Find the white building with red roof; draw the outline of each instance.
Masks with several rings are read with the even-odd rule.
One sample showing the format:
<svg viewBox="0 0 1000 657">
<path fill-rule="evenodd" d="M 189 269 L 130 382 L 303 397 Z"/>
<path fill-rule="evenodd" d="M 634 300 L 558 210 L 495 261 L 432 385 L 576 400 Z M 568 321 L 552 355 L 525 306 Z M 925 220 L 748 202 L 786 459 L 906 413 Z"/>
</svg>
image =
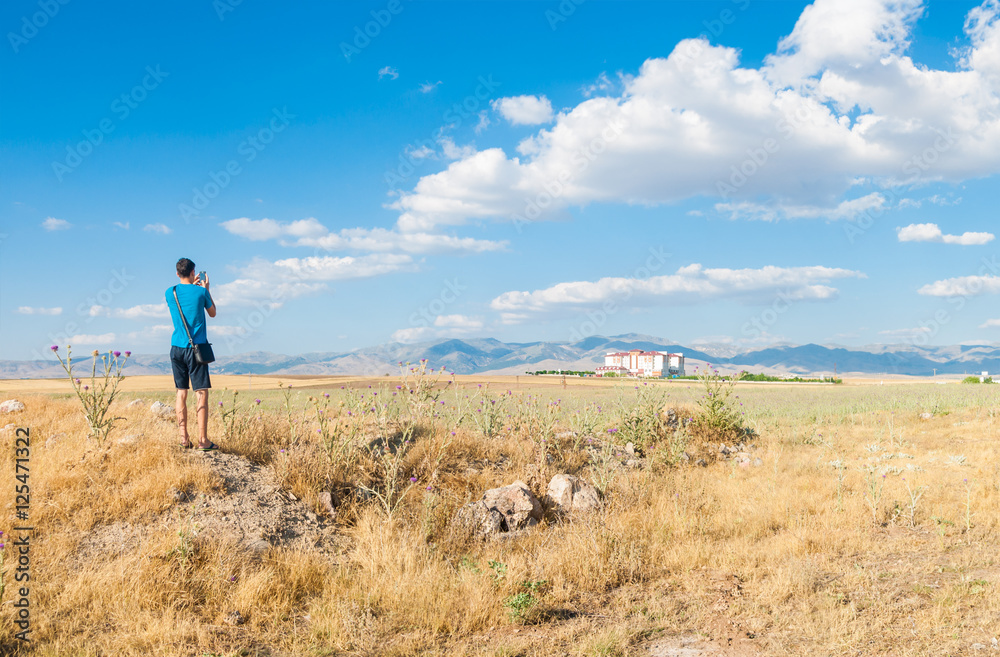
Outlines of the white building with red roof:
<svg viewBox="0 0 1000 657">
<path fill-rule="evenodd" d="M 665 378 L 684 375 L 684 355 L 658 351 L 646 351 L 639 349 L 634 349 L 626 352 L 607 352 L 604 357 L 604 365 L 596 367 L 595 371 L 598 376 L 608 375 Z"/>
</svg>

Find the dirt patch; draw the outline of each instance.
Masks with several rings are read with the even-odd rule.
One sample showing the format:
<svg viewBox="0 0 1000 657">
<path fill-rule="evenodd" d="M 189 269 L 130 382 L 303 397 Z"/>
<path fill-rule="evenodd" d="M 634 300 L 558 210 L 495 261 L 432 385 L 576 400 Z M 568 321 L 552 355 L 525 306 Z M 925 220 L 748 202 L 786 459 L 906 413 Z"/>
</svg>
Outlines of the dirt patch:
<svg viewBox="0 0 1000 657">
<path fill-rule="evenodd" d="M 176 505 L 146 524 L 114 523 L 97 527 L 88 531 L 81 541 L 78 552 L 82 559 L 111 556 L 133 550 L 150 530 L 172 528 L 200 538 L 225 541 L 239 545 L 253 552 L 262 552 L 272 547 L 280 547 L 315 551 L 332 556 L 337 550 L 337 537 L 334 524 L 328 519 L 317 515 L 302 501 L 293 499 L 289 493 L 281 489 L 271 467 L 255 465 L 240 455 L 213 452 L 188 451 L 183 458 L 203 460 L 222 481 L 221 491 L 213 492 L 171 491 Z"/>
</svg>

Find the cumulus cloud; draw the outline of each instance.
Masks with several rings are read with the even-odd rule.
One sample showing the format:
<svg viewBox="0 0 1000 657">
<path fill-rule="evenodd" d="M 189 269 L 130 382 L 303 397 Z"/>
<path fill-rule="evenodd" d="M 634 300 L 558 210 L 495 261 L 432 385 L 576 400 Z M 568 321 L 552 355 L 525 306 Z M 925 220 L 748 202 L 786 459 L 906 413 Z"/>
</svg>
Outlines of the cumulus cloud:
<svg viewBox="0 0 1000 657">
<path fill-rule="evenodd" d="M 415 327 L 400 329 L 392 333 L 392 340 L 397 342 L 410 343 L 418 342 L 447 337 L 466 337 L 479 333 L 482 329 L 484 324 L 481 318 L 458 314 L 437 316 L 431 326 Z"/>
<path fill-rule="evenodd" d="M 551 122 L 553 116 L 553 111 L 551 103 L 547 97 L 543 96 L 522 95 L 513 97 L 504 97 L 491 102 L 491 107 L 513 125 L 534 125 Z"/>
<path fill-rule="evenodd" d="M 510 156 L 498 147 L 479 150 L 422 179 L 394 202 L 401 228 L 424 230 L 476 220 L 545 219 L 564 209 L 599 202 L 657 205 L 699 196 L 715 198 L 738 217 L 847 217 L 884 197 L 853 193 L 858 184 L 884 187 L 917 186 L 933 181 L 956 182 L 1000 172 L 1000 77 L 1000 5 L 991 0 L 970 14 L 966 27 L 967 43 L 952 67 L 934 69 L 915 64 L 906 54 L 914 22 L 924 9 L 918 0 L 818 0 L 806 8 L 792 31 L 760 68 L 741 66 L 738 50 L 696 39 L 681 40 L 667 58 L 647 59 L 636 74 L 622 77 L 622 90 L 614 95 L 595 95 L 554 116 L 554 124 L 524 139 Z M 531 101 L 495 100 L 497 109 L 510 119 L 518 109 L 541 106 L 543 97 L 523 96 Z M 520 117 L 526 122 L 547 120 L 546 110 Z"/>
<path fill-rule="evenodd" d="M 1000 293 L 1000 276 L 990 275 L 969 275 L 971 276 L 958 277 L 942 280 L 922 286 L 918 291 L 920 295 L 942 297 L 976 296 L 984 294 L 993 294 Z"/>
<path fill-rule="evenodd" d="M 370 277 L 414 269 L 411 256 L 403 254 L 371 254 L 358 257 L 315 256 L 302 258 L 291 258 L 274 261 L 256 258 L 241 270 L 239 279 L 212 287 L 213 298 L 221 305 L 243 306 L 264 303 L 271 309 L 279 307 L 288 300 L 325 291 L 328 282 Z"/>
<path fill-rule="evenodd" d="M 459 237 L 439 233 L 407 232 L 378 228 L 354 228 L 331 232 L 314 218 L 310 218 L 286 223 L 269 219 L 255 220 L 241 218 L 227 221 L 220 224 L 230 233 L 254 240 L 278 239 L 285 246 L 312 247 L 329 251 L 351 250 L 386 253 L 395 252 L 418 254 L 443 253 L 478 253 L 503 250 L 508 243 Z"/>
<path fill-rule="evenodd" d="M 393 80 L 397 79 L 399 77 L 398 70 L 394 67 L 388 65 L 378 70 L 378 75 L 380 80 L 386 77 L 388 77 Z"/>
<path fill-rule="evenodd" d="M 109 317 L 121 319 L 133 319 L 164 318 L 170 316 L 169 310 L 165 302 L 158 304 L 143 304 L 134 306 L 127 308 L 112 308 L 100 305 L 93 305 L 88 309 L 87 314 L 91 317 Z"/>
<path fill-rule="evenodd" d="M 119 228 L 123 230 L 129 230 L 130 228 L 130 222 L 120 222 L 116 221 L 112 224 L 117 228 Z"/>
<path fill-rule="evenodd" d="M 143 231 L 150 232 L 165 235 L 172 233 L 172 229 L 164 224 L 162 223 L 156 223 L 152 224 L 148 224 L 143 227 Z"/>
<path fill-rule="evenodd" d="M 44 229 L 49 232 L 69 229 L 72 224 L 65 220 L 52 217 L 48 217 L 41 224 Z"/>
<path fill-rule="evenodd" d="M 784 268 L 772 266 L 755 269 L 707 269 L 698 263 L 678 268 L 675 274 L 640 278 L 608 277 L 593 281 L 564 282 L 541 290 L 505 292 L 492 300 L 491 307 L 501 312 L 506 323 L 518 323 L 533 314 L 566 311 L 572 312 L 612 302 L 619 306 L 641 305 L 645 302 L 689 304 L 718 299 L 733 299 L 748 304 L 769 303 L 780 297 L 787 301 L 821 301 L 836 298 L 839 290 L 825 284 L 834 279 L 866 277 L 863 273 L 851 270 L 818 266 Z"/>
<path fill-rule="evenodd" d="M 987 232 L 966 232 L 960 235 L 953 235 L 943 234 L 937 224 L 930 223 L 912 224 L 901 228 L 897 227 L 897 237 L 900 242 L 935 242 L 948 244 L 969 245 L 980 245 L 988 243 L 996 237 L 992 234 Z"/>
<path fill-rule="evenodd" d="M 62 314 L 62 307 L 53 307 L 49 308 L 43 307 L 39 307 L 19 306 L 16 312 L 19 314 L 28 315 L 39 315 L 54 316 Z"/>
<path fill-rule="evenodd" d="M 979 328 L 1000 328 L 1000 319 L 990 319 L 983 323 L 979 325 Z"/>
<path fill-rule="evenodd" d="M 419 88 L 421 93 L 429 93 L 434 90 L 438 86 L 442 84 L 442 81 L 438 81 L 433 83 L 429 82 L 422 83 Z"/>
</svg>

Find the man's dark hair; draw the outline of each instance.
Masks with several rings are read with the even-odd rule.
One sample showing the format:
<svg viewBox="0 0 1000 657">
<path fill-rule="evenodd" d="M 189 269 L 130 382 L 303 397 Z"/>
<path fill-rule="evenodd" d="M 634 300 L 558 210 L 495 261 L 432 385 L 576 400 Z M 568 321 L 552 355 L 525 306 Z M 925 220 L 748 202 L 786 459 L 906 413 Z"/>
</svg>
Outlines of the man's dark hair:
<svg viewBox="0 0 1000 657">
<path fill-rule="evenodd" d="M 194 272 L 195 264 L 192 260 L 185 258 L 181 258 L 177 261 L 176 268 L 177 274 L 182 277 L 187 278 Z"/>
</svg>

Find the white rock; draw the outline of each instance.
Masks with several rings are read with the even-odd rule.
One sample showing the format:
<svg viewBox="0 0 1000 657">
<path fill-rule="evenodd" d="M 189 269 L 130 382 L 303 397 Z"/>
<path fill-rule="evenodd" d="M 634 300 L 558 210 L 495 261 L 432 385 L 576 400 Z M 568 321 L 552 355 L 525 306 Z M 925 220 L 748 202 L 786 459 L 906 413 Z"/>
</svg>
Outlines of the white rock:
<svg viewBox="0 0 1000 657">
<path fill-rule="evenodd" d="M 131 409 L 140 406 L 145 406 L 145 399 L 139 398 L 128 403 L 126 407 L 127 409 Z"/>
<path fill-rule="evenodd" d="M 920 420 L 929 420 L 933 418 L 934 414 L 930 412 L 924 412 L 919 415 Z"/>
<path fill-rule="evenodd" d="M 21 402 L 15 399 L 11 399 L 0 402 L 0 413 L 9 413 L 25 410 L 25 405 Z"/>
<path fill-rule="evenodd" d="M 501 513 L 505 521 L 508 531 L 514 531 L 533 526 L 541 520 L 543 511 L 541 504 L 523 481 L 516 481 L 512 484 L 504 487 L 488 490 L 484 493 L 482 501 L 488 509 L 495 509 Z"/>
<path fill-rule="evenodd" d="M 556 511 L 567 513 L 571 512 L 578 513 L 593 511 L 600 507 L 600 500 L 596 489 L 591 485 L 578 477 L 567 474 L 554 475 L 547 488 L 546 500 Z"/>
<path fill-rule="evenodd" d="M 173 407 L 158 401 L 157 401 L 150 405 L 150 412 L 156 416 L 165 419 L 172 419 L 174 415 L 174 409 Z"/>
<path fill-rule="evenodd" d="M 487 538 L 502 533 L 506 528 L 506 522 L 504 516 L 497 509 L 487 507 L 485 503 L 481 501 L 465 505 L 458 510 L 453 521 L 453 528 L 467 535 L 471 535 L 480 538 Z"/>
</svg>

